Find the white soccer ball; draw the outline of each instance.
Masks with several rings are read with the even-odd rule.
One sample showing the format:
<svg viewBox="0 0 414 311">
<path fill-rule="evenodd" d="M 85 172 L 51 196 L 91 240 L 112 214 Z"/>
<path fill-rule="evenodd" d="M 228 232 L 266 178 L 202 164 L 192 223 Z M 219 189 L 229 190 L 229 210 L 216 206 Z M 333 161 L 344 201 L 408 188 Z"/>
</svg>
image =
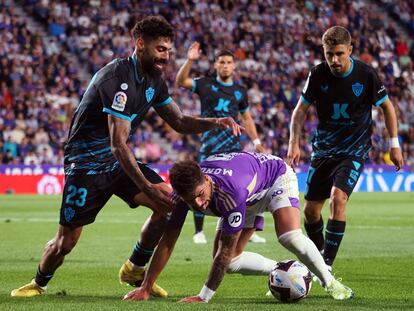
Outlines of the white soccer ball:
<svg viewBox="0 0 414 311">
<path fill-rule="evenodd" d="M 312 277 L 311 273 L 303 263 L 295 260 L 285 260 L 277 263 L 276 265 L 269 274 L 268 285 L 271 292 L 276 299 L 283 302 L 296 302 L 306 297 L 311 289 L 312 281 Z"/>
</svg>

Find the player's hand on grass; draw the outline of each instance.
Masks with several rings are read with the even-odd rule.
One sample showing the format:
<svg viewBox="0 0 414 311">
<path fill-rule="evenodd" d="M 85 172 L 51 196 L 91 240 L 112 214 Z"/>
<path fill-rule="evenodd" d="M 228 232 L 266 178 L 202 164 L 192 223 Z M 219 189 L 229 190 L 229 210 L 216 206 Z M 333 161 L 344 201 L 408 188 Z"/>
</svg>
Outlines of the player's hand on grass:
<svg viewBox="0 0 414 311">
<path fill-rule="evenodd" d="M 150 297 L 150 290 L 147 290 L 142 287 L 140 287 L 131 291 L 124 296 L 123 300 L 127 300 L 144 301 L 148 300 Z"/>
<path fill-rule="evenodd" d="M 193 296 L 189 297 L 186 297 L 181 299 L 179 302 L 184 303 L 207 303 L 207 302 L 203 300 L 203 299 L 198 296 Z"/>
<path fill-rule="evenodd" d="M 287 163 L 292 167 L 296 166 L 299 164 L 300 156 L 300 148 L 298 143 L 293 143 L 289 142 L 287 157 Z"/>
<path fill-rule="evenodd" d="M 187 54 L 187 58 L 190 60 L 197 60 L 199 59 L 201 55 L 200 44 L 197 42 L 193 42 L 190 47 Z"/>
<path fill-rule="evenodd" d="M 154 201 L 159 208 L 158 212 L 168 213 L 172 211 L 171 191 L 166 189 L 166 187 L 161 183 L 159 184 L 150 184 L 146 186 L 143 190 L 143 191 L 150 199 Z"/>
<path fill-rule="evenodd" d="M 218 126 L 219 127 L 225 129 L 229 128 L 232 129 L 233 135 L 238 136 L 240 136 L 242 131 L 245 131 L 245 128 L 240 125 L 236 122 L 235 122 L 233 118 L 229 117 L 226 117 L 222 118 L 218 118 L 216 119 L 216 123 Z"/>
<path fill-rule="evenodd" d="M 402 167 L 404 164 L 404 162 L 401 150 L 400 148 L 391 148 L 390 151 L 390 158 L 393 163 L 394 163 L 396 171 L 399 171 Z"/>
</svg>

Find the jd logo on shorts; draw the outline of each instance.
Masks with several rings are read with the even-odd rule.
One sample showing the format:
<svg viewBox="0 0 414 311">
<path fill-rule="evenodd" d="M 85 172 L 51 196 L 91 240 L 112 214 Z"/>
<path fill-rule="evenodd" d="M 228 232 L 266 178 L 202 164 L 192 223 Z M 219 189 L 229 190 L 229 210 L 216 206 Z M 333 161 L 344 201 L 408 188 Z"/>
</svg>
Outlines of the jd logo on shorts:
<svg viewBox="0 0 414 311">
<path fill-rule="evenodd" d="M 239 227 L 242 222 L 242 214 L 239 212 L 232 212 L 228 217 L 228 222 L 230 226 L 234 228 Z"/>
<path fill-rule="evenodd" d="M 354 94 L 358 97 L 360 96 L 363 90 L 363 84 L 356 82 L 358 83 L 353 84 L 352 86 L 352 90 Z"/>
<path fill-rule="evenodd" d="M 150 87 L 146 89 L 145 93 L 147 102 L 148 102 L 149 104 L 152 99 L 154 95 L 155 91 L 152 87 Z"/>
</svg>

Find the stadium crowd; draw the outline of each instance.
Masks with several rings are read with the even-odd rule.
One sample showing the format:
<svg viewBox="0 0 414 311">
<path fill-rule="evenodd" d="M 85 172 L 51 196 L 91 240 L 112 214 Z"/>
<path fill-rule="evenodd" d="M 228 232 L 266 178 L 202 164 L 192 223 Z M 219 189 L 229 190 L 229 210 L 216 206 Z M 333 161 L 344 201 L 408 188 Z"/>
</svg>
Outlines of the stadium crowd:
<svg viewBox="0 0 414 311">
<path fill-rule="evenodd" d="M 87 86 L 88 80 L 97 70 L 116 57 L 128 57 L 133 51 L 128 29 L 140 17 L 147 14 L 162 14 L 176 27 L 175 54 L 164 77 L 173 91 L 172 95 L 185 113 L 198 114 L 200 105 L 198 96 L 174 86 L 175 75 L 186 58 L 188 48 L 193 41 L 201 42 L 204 57 L 193 65 L 192 76 L 211 74 L 215 51 L 226 48 L 234 51 L 237 61 L 236 81 L 247 86 L 251 112 L 262 140 L 269 152 L 285 157 L 287 152 L 290 116 L 299 97 L 310 68 L 323 60 L 320 36 L 331 25 L 343 25 L 350 30 L 354 41 L 353 57 L 370 64 L 376 69 L 388 90 L 391 100 L 396 107 L 399 123 L 400 141 L 407 164 L 414 166 L 414 48 L 400 32 L 396 23 L 413 25 L 414 10 L 412 6 L 404 6 L 405 1 L 397 1 L 399 9 L 406 12 L 395 22 L 381 12 L 367 7 L 364 1 L 287 0 L 195 1 L 186 0 L 164 1 L 91 0 L 86 4 L 81 1 L 20 0 L 25 12 L 42 24 L 47 36 L 31 30 L 24 18 L 17 16 L 14 8 L 0 1 L 0 53 L 0 164 L 62 164 L 63 149 L 73 111 Z M 143 161 L 168 163 L 175 160 L 153 137 L 153 132 L 159 132 L 174 148 L 179 158 L 196 159 L 199 146 L 199 136 L 179 135 L 169 128 L 153 112 L 131 138 L 130 145 L 136 156 Z M 379 109 L 373 112 L 374 125 L 370 163 L 390 164 L 386 131 L 383 115 Z M 302 161 L 308 164 L 311 152 L 310 140 L 317 124 L 315 110 L 311 109 L 302 138 Z M 245 136 L 242 142 L 246 150 L 253 147 Z"/>
</svg>

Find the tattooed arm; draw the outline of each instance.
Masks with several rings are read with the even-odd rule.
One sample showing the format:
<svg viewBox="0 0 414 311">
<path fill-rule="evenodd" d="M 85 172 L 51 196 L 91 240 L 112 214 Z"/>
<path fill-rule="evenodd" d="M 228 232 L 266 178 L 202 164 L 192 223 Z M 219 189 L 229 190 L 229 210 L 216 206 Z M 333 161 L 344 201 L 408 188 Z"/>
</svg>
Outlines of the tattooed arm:
<svg viewBox="0 0 414 311">
<path fill-rule="evenodd" d="M 195 303 L 208 302 L 212 297 L 219 286 L 225 274 L 232 259 L 241 231 L 231 234 L 222 233 L 220 237 L 219 242 L 218 249 L 214 258 L 212 266 L 209 273 L 207 281 L 204 286 L 199 295 L 190 297 L 183 298 L 180 302 L 189 303 Z"/>
<path fill-rule="evenodd" d="M 240 135 L 242 127 L 237 124 L 233 119 L 229 117 L 223 118 L 201 118 L 183 114 L 175 102 L 171 102 L 170 104 L 161 107 L 157 107 L 156 110 L 160 117 L 165 121 L 175 130 L 180 133 L 187 134 L 197 133 L 201 133 L 215 128 L 232 128 L 233 134 L 237 136 Z"/>
</svg>

